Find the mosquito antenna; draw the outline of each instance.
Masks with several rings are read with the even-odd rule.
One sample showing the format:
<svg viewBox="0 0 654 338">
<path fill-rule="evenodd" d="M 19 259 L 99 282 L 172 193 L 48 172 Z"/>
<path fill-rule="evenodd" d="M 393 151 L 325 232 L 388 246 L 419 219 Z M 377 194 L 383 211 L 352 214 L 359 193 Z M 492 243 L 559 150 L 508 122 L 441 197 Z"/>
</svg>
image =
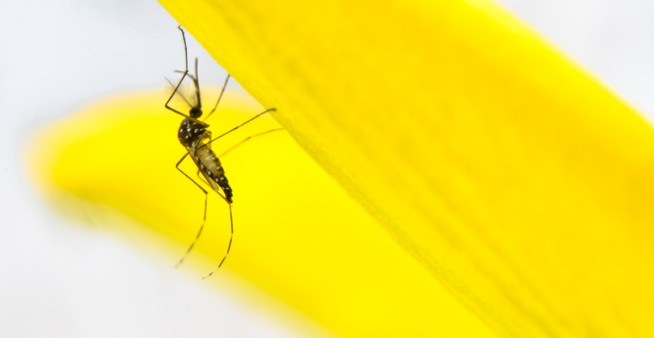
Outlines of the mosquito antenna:
<svg viewBox="0 0 654 338">
<path fill-rule="evenodd" d="M 165 108 L 173 112 L 186 118 L 189 116 L 185 114 L 170 106 L 169 104 L 172 99 L 179 89 L 183 81 L 188 73 L 188 58 L 187 45 L 184 31 L 181 26 L 178 26 L 182 36 L 184 49 L 185 65 L 185 69 L 183 72 L 183 74 L 179 80 L 173 91 L 168 99 L 165 104 Z"/>
<path fill-rule="evenodd" d="M 215 113 L 214 112 L 217 108 L 225 91 L 229 80 L 231 76 L 228 74 L 225 79 L 220 93 L 218 98 L 212 110 L 209 112 L 205 118 L 205 120 L 207 120 L 211 114 Z"/>
<path fill-rule="evenodd" d="M 201 108 L 202 105 L 199 81 L 198 70 L 198 58 L 195 58 L 195 77 L 192 77 L 193 80 L 195 84 L 196 90 L 197 104 L 197 108 Z"/>
<path fill-rule="evenodd" d="M 232 206 L 229 202 L 228 204 L 229 208 L 230 220 L 230 231 L 231 229 L 230 237 L 226 252 L 225 254 L 216 268 L 205 276 L 202 278 L 205 279 L 211 277 L 215 272 L 219 270 L 226 259 L 230 252 L 231 247 L 233 239 L 234 232 L 233 219 Z"/>
</svg>

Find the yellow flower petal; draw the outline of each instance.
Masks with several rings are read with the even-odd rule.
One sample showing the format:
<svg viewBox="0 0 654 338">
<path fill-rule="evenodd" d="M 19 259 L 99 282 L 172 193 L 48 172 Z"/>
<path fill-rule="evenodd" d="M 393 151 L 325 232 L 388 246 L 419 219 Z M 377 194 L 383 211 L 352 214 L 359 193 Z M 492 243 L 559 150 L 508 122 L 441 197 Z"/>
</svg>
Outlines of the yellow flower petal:
<svg viewBox="0 0 654 338">
<path fill-rule="evenodd" d="M 407 335 L 414 337 L 452 336 L 495 337 L 494 333 L 452 297 L 424 268 L 397 246 L 368 215 L 282 131 L 251 140 L 221 158 L 234 191 L 235 242 L 225 267 L 206 282 L 225 282 L 227 270 L 234 271 L 276 297 L 286 302 L 339 336 L 360 337 L 397 337 Z M 151 230 L 135 229 L 133 225 L 113 220 L 97 221 L 101 217 L 76 204 L 68 205 L 66 209 L 76 211 L 119 233 L 152 252 L 170 251 L 166 257 L 172 267 L 194 236 L 202 219 L 203 194 L 174 168 L 175 162 L 185 153 L 175 136 L 181 118 L 162 108 L 166 93 L 159 91 L 114 98 L 96 104 L 40 133 L 32 148 L 30 166 L 54 201 L 62 201 L 69 194 L 115 208 L 141 221 Z M 213 269 L 224 253 L 228 238 L 229 225 L 226 205 L 213 191 L 210 196 L 206 231 L 181 270 L 193 265 L 193 273 L 198 279 Z M 228 91 L 219 110 L 209 121 L 215 134 L 239 123 L 261 108 Z M 263 118 L 212 144 L 219 154 L 246 137 L 278 126 L 269 118 Z M 177 242 L 171 247 L 157 237 L 167 238 Z M 193 175 L 196 169 L 192 165 L 182 167 Z M 234 293 L 244 291 L 233 285 Z M 266 307 L 257 300 L 257 306 Z M 272 311 L 271 316 L 281 317 Z"/>
<path fill-rule="evenodd" d="M 654 139 L 651 127 L 613 95 L 491 1 L 344 2 L 258 1 L 162 1 L 166 8 L 264 105 L 279 108 L 276 117 L 299 143 L 369 211 L 398 242 L 471 309 L 508 337 L 653 336 L 654 278 L 648 263 L 652 254 Z"/>
</svg>

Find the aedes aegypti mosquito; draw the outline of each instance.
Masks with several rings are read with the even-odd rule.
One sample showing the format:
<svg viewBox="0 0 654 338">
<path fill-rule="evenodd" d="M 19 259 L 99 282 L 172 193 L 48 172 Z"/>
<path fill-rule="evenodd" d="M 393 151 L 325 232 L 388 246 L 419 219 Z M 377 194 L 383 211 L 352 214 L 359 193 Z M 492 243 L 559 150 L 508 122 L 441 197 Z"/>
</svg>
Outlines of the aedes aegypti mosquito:
<svg viewBox="0 0 654 338">
<path fill-rule="evenodd" d="M 208 192 L 202 184 L 195 180 L 180 168 L 180 164 L 189 156 L 198 168 L 198 177 L 224 200 L 229 207 L 230 227 L 230 237 L 226 252 L 216 268 L 203 278 L 209 277 L 221 267 L 229 254 L 233 240 L 234 228 L 232 208 L 232 199 L 233 193 L 218 156 L 214 152 L 211 147 L 211 143 L 260 117 L 265 114 L 275 111 L 274 107 L 259 113 L 251 118 L 214 138 L 209 129 L 209 124 L 205 121 L 216 111 L 224 92 L 230 76 L 227 76 L 217 100 L 211 111 L 201 120 L 203 114 L 201 100 L 198 72 L 198 58 L 195 59 L 195 75 L 188 73 L 188 53 L 184 30 L 179 26 L 183 41 L 185 58 L 185 67 L 183 71 L 175 71 L 182 74 L 176 85 L 167 80 L 174 89 L 165 104 L 165 108 L 183 117 L 178 133 L 178 140 L 185 147 L 186 152 L 176 164 L 176 169 L 197 186 L 205 194 L 203 220 L 195 237 L 184 254 L 177 263 L 176 267 L 182 264 L 185 259 L 192 250 L 200 237 L 206 223 Z M 170 102 L 177 93 L 190 107 L 189 113 L 186 114 L 170 106 Z M 193 97 L 186 97 L 179 92 L 180 87 L 187 76 L 193 83 Z M 254 137 L 282 129 L 275 129 L 248 137 L 240 142 L 236 146 Z"/>
</svg>

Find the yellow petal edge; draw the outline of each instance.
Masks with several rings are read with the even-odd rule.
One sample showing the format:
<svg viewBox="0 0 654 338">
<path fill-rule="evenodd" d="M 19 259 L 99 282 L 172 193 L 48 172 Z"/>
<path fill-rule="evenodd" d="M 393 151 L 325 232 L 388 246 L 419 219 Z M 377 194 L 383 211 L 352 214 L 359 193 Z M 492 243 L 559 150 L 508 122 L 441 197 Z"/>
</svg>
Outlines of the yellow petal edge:
<svg viewBox="0 0 654 338">
<path fill-rule="evenodd" d="M 419 264 L 393 241 L 360 206 L 353 201 L 284 131 L 254 138 L 220 157 L 234 191 L 234 246 L 225 266 L 205 282 L 234 294 L 267 316 L 284 321 L 307 336 L 318 337 L 327 332 L 342 337 L 422 337 L 447 336 L 496 337 L 494 333 L 455 299 Z M 40 184 L 60 209 L 104 229 L 108 229 L 128 239 L 149 254 L 166 251 L 162 261 L 172 267 L 193 238 L 202 218 L 203 194 L 175 169 L 175 163 L 185 152 L 175 137 L 181 118 L 162 108 L 167 94 L 163 90 L 110 97 L 95 103 L 39 132 L 30 148 L 29 165 Z M 224 253 L 229 235 L 227 207 L 214 193 L 210 193 L 206 230 L 179 273 L 189 270 L 197 280 L 213 269 Z M 247 119 L 262 108 L 237 93 L 227 91 L 218 111 L 209 121 L 215 134 Z M 249 136 L 278 127 L 271 118 L 263 118 L 212 144 L 219 154 Z M 303 315 L 290 314 L 232 278 L 229 271 L 251 281 L 254 286 L 291 306 Z M 140 227 L 98 206 L 107 206 L 135 219 L 146 227 Z M 197 169 L 188 163 L 181 168 L 192 175 Z M 215 93 L 208 92 L 206 98 L 216 97 Z M 88 205 L 75 199 L 96 203 Z"/>
<path fill-rule="evenodd" d="M 358 201 L 411 254 L 467 306 L 506 337 L 654 337 L 654 271 L 650 266 L 652 254 L 654 139 L 651 127 L 636 113 L 516 19 L 491 1 L 410 1 L 360 2 L 336 1 L 315 2 L 289 1 L 184 1 L 164 0 L 160 1 L 242 85 L 265 106 L 279 108 L 276 117 L 298 143 Z"/>
</svg>

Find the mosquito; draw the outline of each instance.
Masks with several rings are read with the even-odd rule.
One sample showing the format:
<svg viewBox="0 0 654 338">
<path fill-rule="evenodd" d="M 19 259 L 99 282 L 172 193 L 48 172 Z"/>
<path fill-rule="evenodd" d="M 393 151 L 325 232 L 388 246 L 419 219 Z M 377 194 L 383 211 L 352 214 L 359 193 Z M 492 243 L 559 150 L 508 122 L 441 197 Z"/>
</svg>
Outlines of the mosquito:
<svg viewBox="0 0 654 338">
<path fill-rule="evenodd" d="M 216 110 L 225 91 L 230 76 L 227 75 L 217 100 L 211 111 L 203 118 L 203 114 L 198 73 L 198 58 L 195 59 L 195 74 L 190 74 L 188 67 L 188 54 L 185 33 L 181 26 L 177 26 L 182 36 L 185 59 L 185 67 L 183 71 L 175 71 L 182 74 L 176 85 L 166 79 L 174 89 L 165 104 L 165 108 L 183 117 L 178 133 L 178 139 L 187 151 L 176 164 L 176 169 L 197 186 L 204 193 L 204 206 L 203 219 L 195 237 L 175 266 L 180 266 L 193 249 L 201 235 L 206 222 L 207 214 L 208 191 L 206 186 L 217 193 L 226 203 L 229 209 L 230 231 L 230 236 L 226 251 L 216 268 L 202 278 L 207 278 L 214 274 L 223 264 L 229 254 L 233 242 L 234 227 L 232 207 L 233 199 L 233 193 L 220 160 L 210 146 L 213 142 L 266 114 L 275 111 L 274 107 L 261 112 L 240 124 L 214 138 L 206 121 Z M 198 170 L 197 175 L 205 186 L 193 178 L 179 167 L 187 157 L 191 158 Z M 188 115 L 172 107 L 169 103 L 177 93 L 190 107 Z M 187 77 L 191 79 L 193 84 L 192 96 L 186 97 L 179 92 L 180 86 Z M 248 137 L 231 148 L 228 151 L 256 136 L 282 129 L 275 129 Z"/>
</svg>

